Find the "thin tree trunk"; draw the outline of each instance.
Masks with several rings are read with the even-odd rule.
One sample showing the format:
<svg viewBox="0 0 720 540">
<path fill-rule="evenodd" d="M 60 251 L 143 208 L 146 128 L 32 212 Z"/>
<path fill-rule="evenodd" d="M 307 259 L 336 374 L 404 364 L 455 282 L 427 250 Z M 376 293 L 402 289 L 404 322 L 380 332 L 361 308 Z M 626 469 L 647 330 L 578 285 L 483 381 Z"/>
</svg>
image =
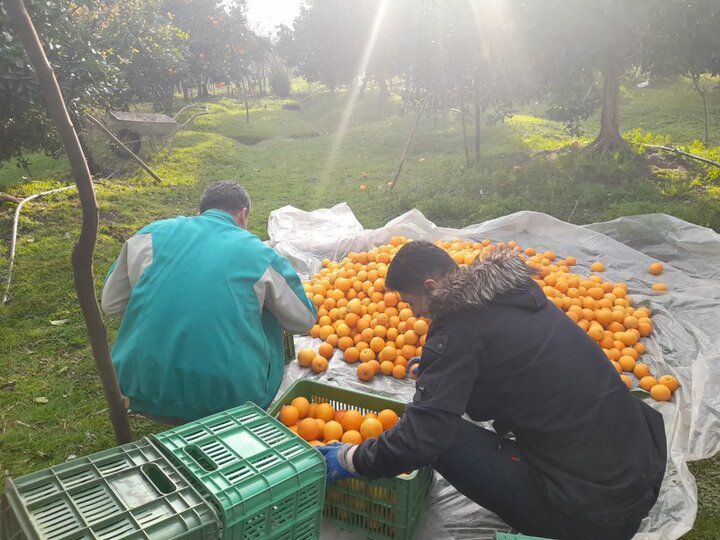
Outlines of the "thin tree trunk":
<svg viewBox="0 0 720 540">
<path fill-rule="evenodd" d="M 620 135 L 619 122 L 620 83 L 621 69 L 621 63 L 618 61 L 611 60 L 602 71 L 603 79 L 602 105 L 601 118 L 601 128 L 598 136 L 593 143 L 588 146 L 587 150 L 602 153 L 615 151 L 626 144 Z"/>
<path fill-rule="evenodd" d="M 21 0 L 3 0 L 6 11 L 22 42 L 39 80 L 40 88 L 46 100 L 48 112 L 55 123 L 68 155 L 79 195 L 83 218 L 80 235 L 72 255 L 75 286 L 80 306 L 83 313 L 96 365 L 108 405 L 110 416 L 117 442 L 123 444 L 131 441 L 132 437 L 124 399 L 120 391 L 115 371 L 110 356 L 106 330 L 96 296 L 92 262 L 94 248 L 98 233 L 99 213 L 91 176 L 79 141 L 70 119 L 55 75 L 48 61 L 32 22 Z"/>
<path fill-rule="evenodd" d="M 480 162 L 480 151 L 481 131 L 482 109 L 478 99 L 476 98 L 474 105 L 475 113 L 475 127 L 474 146 L 475 158 L 476 162 Z"/>
<path fill-rule="evenodd" d="M 181 87 L 183 95 L 183 100 L 187 103 L 189 100 L 189 91 L 187 83 L 183 81 L 181 84 Z"/>
<path fill-rule="evenodd" d="M 466 165 L 469 169 L 470 163 L 467 132 L 466 126 L 464 100 L 461 99 L 460 110 L 459 112 L 460 116 L 463 133 L 464 148 L 466 160 Z"/>
<path fill-rule="evenodd" d="M 418 126 L 419 120 L 427 105 L 429 98 L 426 98 L 417 114 L 412 128 L 407 138 L 403 153 L 396 172 L 389 186 L 391 190 L 393 190 L 399 177 L 408 154 L 409 148 L 414 137 L 414 135 Z"/>
<path fill-rule="evenodd" d="M 709 145 L 710 142 L 709 137 L 709 117 L 706 92 L 700 84 L 700 74 L 693 73 L 691 76 L 692 78 L 693 84 L 696 90 L 700 95 L 702 99 L 703 104 L 704 116 L 704 131 L 705 137 L 704 139 L 705 145 Z"/>
<path fill-rule="evenodd" d="M 244 81 L 241 81 L 241 85 L 243 92 L 245 105 L 246 119 L 246 123 L 250 123 L 249 107 L 248 98 L 248 93 Z M 249 81 L 248 84 L 249 86 Z"/>
</svg>

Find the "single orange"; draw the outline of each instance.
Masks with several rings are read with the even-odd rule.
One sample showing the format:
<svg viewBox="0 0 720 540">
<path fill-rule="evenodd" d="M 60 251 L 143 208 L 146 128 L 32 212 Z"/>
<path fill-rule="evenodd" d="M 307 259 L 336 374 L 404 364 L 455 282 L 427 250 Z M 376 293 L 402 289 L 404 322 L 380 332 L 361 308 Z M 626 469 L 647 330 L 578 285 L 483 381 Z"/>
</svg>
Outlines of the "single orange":
<svg viewBox="0 0 720 540">
<path fill-rule="evenodd" d="M 661 262 L 655 262 L 651 264 L 649 268 L 649 272 L 654 275 L 659 275 L 663 272 L 664 268 Z"/>
<path fill-rule="evenodd" d="M 324 439 L 328 441 L 333 440 L 338 440 L 341 438 L 344 431 L 341 424 L 335 420 L 331 420 L 324 425 L 323 432 Z"/>
<path fill-rule="evenodd" d="M 373 418 L 369 418 L 364 420 L 360 428 L 360 433 L 364 440 L 377 437 L 383 432 L 383 426 L 379 419 Z"/>
<path fill-rule="evenodd" d="M 321 419 L 327 422 L 333 420 L 334 416 L 334 410 L 332 406 L 328 403 L 322 403 L 318 405 L 316 413 L 316 418 Z"/>
<path fill-rule="evenodd" d="M 658 383 L 655 377 L 649 375 L 641 378 L 639 383 L 639 387 L 649 392 L 654 386 L 658 384 Z"/>
<path fill-rule="evenodd" d="M 380 364 L 381 368 L 381 372 L 385 375 L 392 375 L 393 371 L 393 369 L 395 366 L 393 362 L 391 361 L 384 361 Z"/>
<path fill-rule="evenodd" d="M 680 386 L 679 382 L 674 376 L 670 375 L 663 375 L 658 379 L 658 383 L 665 386 L 669 388 L 671 392 L 675 392 Z"/>
<path fill-rule="evenodd" d="M 298 352 L 297 356 L 298 362 L 302 367 L 309 367 L 313 359 L 315 358 L 316 354 L 314 350 L 310 348 L 305 348 L 307 349 L 302 349 Z"/>
<path fill-rule="evenodd" d="M 344 352 L 344 360 L 349 363 L 354 363 L 358 361 L 360 357 L 360 353 L 356 347 L 348 347 Z"/>
<path fill-rule="evenodd" d="M 399 420 L 399 416 L 392 410 L 388 409 L 384 409 L 378 413 L 378 419 L 382 424 L 385 431 L 393 427 Z"/>
<path fill-rule="evenodd" d="M 672 393 L 670 389 L 666 386 L 662 384 L 658 384 L 653 386 L 650 391 L 651 397 L 657 401 L 668 401 L 671 399 Z"/>
<path fill-rule="evenodd" d="M 320 345 L 319 350 L 319 354 L 327 359 L 331 358 L 334 352 L 334 350 L 333 346 L 328 343 L 324 343 Z"/>
<path fill-rule="evenodd" d="M 321 373 L 327 370 L 328 366 L 328 361 L 325 357 L 321 356 L 316 356 L 311 365 L 312 370 L 317 373 Z"/>
<path fill-rule="evenodd" d="M 632 389 L 633 388 L 633 384 L 631 379 L 628 375 L 622 374 L 620 376 L 622 380 L 628 388 L 628 389 Z"/>
<path fill-rule="evenodd" d="M 359 430 L 364 420 L 363 414 L 356 410 L 352 409 L 347 411 L 343 417 L 342 422 L 342 426 L 345 431 L 355 430 Z"/>
<path fill-rule="evenodd" d="M 375 377 L 375 372 L 374 367 L 367 362 L 363 362 L 357 367 L 358 378 L 363 381 L 370 381 Z"/>
<path fill-rule="evenodd" d="M 363 444 L 363 438 L 359 431 L 355 430 L 348 430 L 342 435 L 341 442 L 345 443 L 354 444 Z"/>
<path fill-rule="evenodd" d="M 298 397 L 292 400 L 291 405 L 297 409 L 300 419 L 305 418 L 308 413 L 310 408 L 310 404 L 308 400 L 304 397 Z"/>
<path fill-rule="evenodd" d="M 312 418 L 305 418 L 298 423 L 298 435 L 307 441 L 316 439 L 321 436 L 320 427 L 316 420 Z"/>
<path fill-rule="evenodd" d="M 279 420 L 287 426 L 293 426 L 298 422 L 299 418 L 299 413 L 297 408 L 291 405 L 286 405 L 281 408 L 279 415 Z"/>
<path fill-rule="evenodd" d="M 395 365 L 392 370 L 392 374 L 394 378 L 400 379 L 404 379 L 406 375 L 406 368 L 404 365 L 398 364 L 400 365 Z"/>
</svg>

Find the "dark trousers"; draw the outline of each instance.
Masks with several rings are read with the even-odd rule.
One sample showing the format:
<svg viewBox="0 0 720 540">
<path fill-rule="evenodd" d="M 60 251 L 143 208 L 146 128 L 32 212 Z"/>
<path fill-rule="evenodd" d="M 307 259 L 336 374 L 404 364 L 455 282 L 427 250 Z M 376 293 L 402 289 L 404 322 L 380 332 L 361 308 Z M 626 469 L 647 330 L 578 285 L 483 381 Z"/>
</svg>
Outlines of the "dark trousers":
<svg viewBox="0 0 720 540">
<path fill-rule="evenodd" d="M 640 526 L 640 519 L 619 525 L 601 525 L 593 524 L 564 513 L 550 503 L 535 486 L 528 467 L 515 441 L 503 438 L 497 434 L 463 420 L 462 426 L 450 447 L 445 451 L 434 465 L 435 469 L 461 493 L 481 506 L 495 513 L 511 527 L 524 534 L 556 539 L 572 539 L 615 540 L 630 539 Z M 648 496 L 648 512 L 657 495 L 653 493 Z"/>
</svg>

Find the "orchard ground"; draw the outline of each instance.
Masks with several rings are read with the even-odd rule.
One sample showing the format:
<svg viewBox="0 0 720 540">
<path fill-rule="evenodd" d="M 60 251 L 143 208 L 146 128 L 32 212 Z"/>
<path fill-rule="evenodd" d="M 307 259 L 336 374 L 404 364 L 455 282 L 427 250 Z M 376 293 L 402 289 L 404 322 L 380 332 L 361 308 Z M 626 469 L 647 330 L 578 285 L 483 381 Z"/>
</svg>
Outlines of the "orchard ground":
<svg viewBox="0 0 720 540">
<path fill-rule="evenodd" d="M 158 186 L 140 172 L 97 182 L 102 222 L 94 261 L 98 288 L 124 240 L 151 220 L 195 213 L 200 194 L 208 183 L 218 180 L 238 180 L 248 189 L 253 201 L 250 229 L 265 239 L 268 213 L 288 203 L 308 211 L 346 201 L 364 226 L 376 227 L 414 207 L 439 225 L 460 227 L 521 210 L 537 210 L 574 223 L 586 223 L 641 213 L 664 212 L 720 231 L 720 171 L 672 157 L 643 155 L 638 146 L 616 155 L 596 156 L 582 152 L 558 123 L 542 118 L 542 107 L 527 107 L 501 124 L 482 125 L 479 161 L 475 162 L 472 124 L 468 124 L 470 165 L 466 163 L 461 122 L 453 112 L 423 116 L 396 189 L 387 190 L 415 116 L 398 99 L 382 100 L 370 91 L 358 100 L 340 142 L 338 128 L 346 111 L 347 95 L 313 89 L 312 94 L 293 94 L 289 100 L 253 99 L 248 125 L 243 104 L 219 96 L 208 104 L 212 114 L 197 119 L 191 128 L 178 134 L 165 149 L 148 160 L 165 182 Z M 11 304 L 0 308 L 0 428 L 0 464 L 5 475 L 18 476 L 115 445 L 73 286 L 69 255 L 79 232 L 80 214 L 76 194 L 71 191 L 29 203 L 23 211 Z M 620 123 L 629 141 L 686 145 L 694 152 L 720 161 L 720 146 L 705 147 L 693 141 L 703 134 L 701 101 L 686 81 L 659 81 L 648 88 L 624 87 Z M 0 170 L 0 190 L 21 196 L 57 187 L 69 179 L 68 162 L 34 155 L 30 157 L 30 173 L 7 162 Z M 695 529 L 686 538 L 720 538 L 720 457 L 689 464 L 698 481 L 699 511 Z M 12 210 L 0 209 L 0 278 L 5 281 Z M 720 94 L 711 95 L 711 143 L 720 144 Z M 159 430 L 162 426 L 135 416 L 131 420 L 135 438 Z M 597 117 L 585 122 L 586 143 L 598 128 Z M 118 323 L 108 322 L 111 341 Z M 282 108 L 287 103 L 299 103 L 300 110 Z"/>
</svg>

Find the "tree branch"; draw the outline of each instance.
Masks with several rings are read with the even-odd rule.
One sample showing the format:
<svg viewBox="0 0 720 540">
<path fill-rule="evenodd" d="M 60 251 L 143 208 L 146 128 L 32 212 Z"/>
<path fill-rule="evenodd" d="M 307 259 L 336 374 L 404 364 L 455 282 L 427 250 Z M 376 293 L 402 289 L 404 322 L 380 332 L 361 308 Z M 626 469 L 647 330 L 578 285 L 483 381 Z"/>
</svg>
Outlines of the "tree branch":
<svg viewBox="0 0 720 540">
<path fill-rule="evenodd" d="M 54 72 L 48 61 L 36 31 L 22 0 L 3 0 L 6 11 L 23 45 L 37 75 L 49 114 L 55 123 L 68 155 L 79 196 L 83 218 L 80 235 L 72 255 L 75 287 L 84 317 L 95 362 L 109 408 L 110 416 L 117 442 L 121 444 L 131 441 L 132 437 L 124 399 L 120 391 L 115 371 L 111 361 L 106 331 L 96 296 L 92 263 L 94 247 L 97 237 L 99 218 L 98 208 L 90 172 L 76 133 L 73 127 Z"/>
</svg>

